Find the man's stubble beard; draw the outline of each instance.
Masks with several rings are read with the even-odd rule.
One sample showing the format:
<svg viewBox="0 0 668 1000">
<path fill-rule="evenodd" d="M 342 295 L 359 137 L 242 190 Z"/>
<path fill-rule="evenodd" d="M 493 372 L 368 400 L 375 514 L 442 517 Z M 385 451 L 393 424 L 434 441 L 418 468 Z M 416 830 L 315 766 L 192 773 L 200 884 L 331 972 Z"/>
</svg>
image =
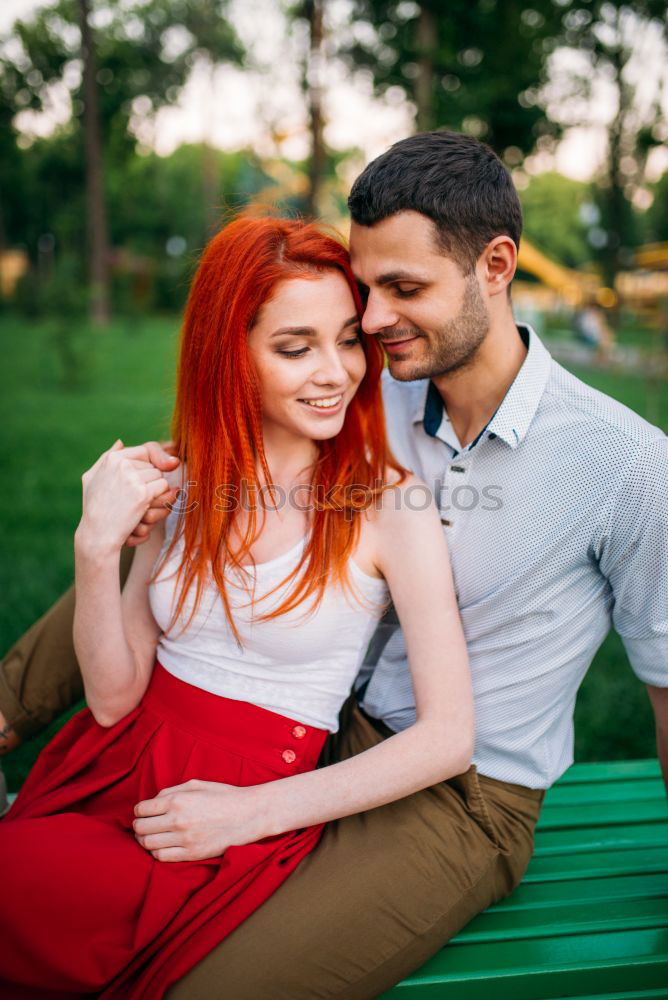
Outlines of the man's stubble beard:
<svg viewBox="0 0 668 1000">
<path fill-rule="evenodd" d="M 411 381 L 426 378 L 433 378 L 455 372 L 471 365 L 490 329 L 490 318 L 475 275 L 467 275 L 462 304 L 458 315 L 429 336 L 416 328 L 414 333 L 420 336 L 427 347 L 427 355 L 412 363 L 399 361 L 394 365 L 389 357 L 390 374 L 399 381 Z M 401 370 L 395 372 L 394 367 Z"/>
</svg>

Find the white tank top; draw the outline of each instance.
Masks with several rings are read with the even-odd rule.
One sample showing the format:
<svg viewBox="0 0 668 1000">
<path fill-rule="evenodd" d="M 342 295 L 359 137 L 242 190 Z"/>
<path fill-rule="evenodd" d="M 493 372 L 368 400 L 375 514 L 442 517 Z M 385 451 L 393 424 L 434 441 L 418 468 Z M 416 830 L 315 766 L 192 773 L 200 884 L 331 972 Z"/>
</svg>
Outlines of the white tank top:
<svg viewBox="0 0 668 1000">
<path fill-rule="evenodd" d="M 250 606 L 248 585 L 241 585 L 241 576 L 231 573 L 228 578 L 228 595 L 242 644 L 241 650 L 229 627 L 218 590 L 213 582 L 204 589 L 196 615 L 184 633 L 180 633 L 193 608 L 194 588 L 188 594 L 178 621 L 158 642 L 157 657 L 165 669 L 183 681 L 223 697 L 249 702 L 300 722 L 334 732 L 338 729 L 338 712 L 349 693 L 374 629 L 388 601 L 388 590 L 385 581 L 366 575 L 351 558 L 348 568 L 354 594 L 333 583 L 328 587 L 316 612 L 306 616 L 304 610 L 312 608 L 312 599 L 294 610 L 269 621 L 252 620 L 260 614 L 278 607 L 295 581 L 281 587 L 271 596 L 266 596 L 301 561 L 305 539 L 284 554 L 246 570 L 257 594 L 253 610 Z M 159 628 L 166 630 L 172 618 L 175 595 L 175 575 L 183 554 L 183 538 L 179 538 L 169 559 L 148 592 L 151 608 Z M 178 514 L 171 512 L 166 521 L 165 540 L 158 559 L 162 558 L 175 529 Z"/>
</svg>

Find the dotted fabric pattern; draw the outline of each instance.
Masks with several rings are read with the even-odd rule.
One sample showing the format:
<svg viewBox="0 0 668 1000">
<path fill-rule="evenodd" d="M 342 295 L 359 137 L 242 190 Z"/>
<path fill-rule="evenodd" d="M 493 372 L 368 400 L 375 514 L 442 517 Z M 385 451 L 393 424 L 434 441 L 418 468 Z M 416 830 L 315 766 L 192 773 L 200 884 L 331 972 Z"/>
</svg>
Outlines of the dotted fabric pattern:
<svg viewBox="0 0 668 1000">
<path fill-rule="evenodd" d="M 581 382 L 555 362 L 532 329 L 517 325 L 528 349 L 524 364 L 484 432 L 471 447 L 462 448 L 445 412 L 434 434 L 427 434 L 424 426 L 429 380 L 401 384 L 384 373 L 384 394 L 390 442 L 398 459 L 426 481 L 441 510 L 470 658 L 476 707 L 475 764 L 484 775 L 536 788 L 549 787 L 573 761 L 573 710 L 577 690 L 596 652 L 612 625 L 621 635 L 637 678 L 648 684 L 668 687 L 668 437 L 629 409 Z M 395 614 L 386 614 L 371 642 L 358 683 L 364 709 L 398 732 L 415 721 L 415 705 L 404 640 Z"/>
</svg>

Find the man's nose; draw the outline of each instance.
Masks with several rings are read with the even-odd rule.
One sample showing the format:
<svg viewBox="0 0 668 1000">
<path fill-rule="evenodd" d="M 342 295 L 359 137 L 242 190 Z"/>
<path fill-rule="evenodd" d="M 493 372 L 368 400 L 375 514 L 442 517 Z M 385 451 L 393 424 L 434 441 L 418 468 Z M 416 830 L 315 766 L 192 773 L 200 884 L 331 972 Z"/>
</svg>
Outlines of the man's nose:
<svg viewBox="0 0 668 1000">
<path fill-rule="evenodd" d="M 386 328 L 391 328 L 399 322 L 399 316 L 385 297 L 372 290 L 370 290 L 368 297 L 365 310 L 361 321 L 364 332 L 371 335 L 376 334 Z"/>
</svg>

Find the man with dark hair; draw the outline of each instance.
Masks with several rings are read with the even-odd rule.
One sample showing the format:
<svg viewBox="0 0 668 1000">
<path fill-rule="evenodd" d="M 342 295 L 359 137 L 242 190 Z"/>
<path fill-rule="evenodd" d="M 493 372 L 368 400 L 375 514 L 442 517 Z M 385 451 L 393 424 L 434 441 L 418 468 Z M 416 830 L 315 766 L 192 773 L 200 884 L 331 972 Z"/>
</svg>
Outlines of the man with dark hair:
<svg viewBox="0 0 668 1000">
<path fill-rule="evenodd" d="M 469 919 L 518 885 L 532 853 L 534 827 L 545 790 L 572 763 L 574 702 L 579 683 L 612 623 L 623 638 L 635 673 L 647 685 L 656 715 L 659 757 L 668 779 L 668 438 L 625 407 L 583 384 L 556 364 L 531 328 L 514 323 L 509 295 L 521 229 L 521 209 L 510 178 L 495 154 L 476 140 L 444 131 L 405 139 L 365 168 L 350 195 L 352 263 L 367 299 L 363 330 L 381 340 L 389 357 L 384 388 L 389 435 L 396 456 L 432 486 L 448 541 L 471 664 L 476 705 L 475 764 L 467 773 L 388 806 L 330 824 L 318 848 L 269 901 L 168 993 L 172 998 L 228 997 L 240 1000 L 312 1000 L 317 997 L 370 1000 L 392 986 L 447 942 Z M 332 757 L 355 754 L 412 723 L 415 710 L 403 638 L 395 618 L 389 613 L 374 636 L 338 741 L 329 748 Z M 72 610 L 65 601 L 13 647 L 0 674 L 0 706 L 7 722 L 23 724 L 57 688 L 70 694 L 76 686 L 76 666 L 68 641 Z M 47 671 L 47 655 L 56 642 L 66 651 Z M 161 513 L 150 512 L 135 541 Z M 155 448 L 155 465 L 169 460 Z"/>
</svg>

